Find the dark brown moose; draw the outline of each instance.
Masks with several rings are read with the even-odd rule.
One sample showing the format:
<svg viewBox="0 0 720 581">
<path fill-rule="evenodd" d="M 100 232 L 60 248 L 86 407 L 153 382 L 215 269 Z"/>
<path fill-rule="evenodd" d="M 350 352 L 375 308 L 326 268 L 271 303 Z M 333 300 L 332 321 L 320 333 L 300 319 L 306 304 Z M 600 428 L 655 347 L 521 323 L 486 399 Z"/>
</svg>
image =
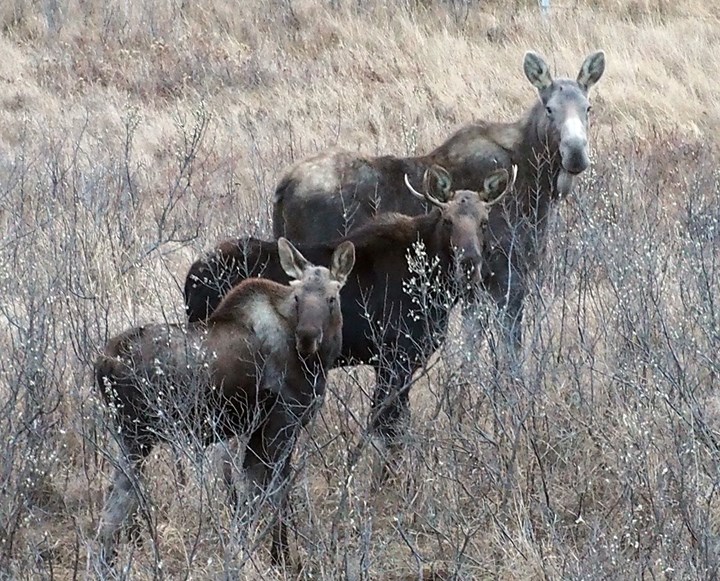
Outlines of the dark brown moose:
<svg viewBox="0 0 720 581">
<path fill-rule="evenodd" d="M 430 213 L 412 217 L 394 213 L 384 214 L 350 233 L 344 240 L 354 243 L 356 254 L 355 267 L 341 293 L 344 324 L 342 355 L 335 365 L 370 364 L 375 368 L 377 378 L 370 421 L 371 432 L 380 438 L 379 444 L 395 449 L 404 426 L 402 419 L 409 414 L 408 397 L 413 373 L 424 365 L 446 335 L 450 311 L 465 288 L 474 285 L 480 277 L 488 216 L 491 208 L 513 185 L 505 168 L 493 172 L 484 180 L 484 192 L 458 191 L 448 196 L 447 202 L 438 200 L 428 193 L 412 192 L 424 198 L 436 208 Z M 248 277 L 261 276 L 284 283 L 288 279 L 280 263 L 277 242 L 244 237 L 222 242 L 208 256 L 192 264 L 185 283 L 185 298 L 189 321 L 201 321 L 211 314 L 229 289 Z M 299 246 L 302 253 L 315 264 L 329 264 L 335 243 Z"/>
<path fill-rule="evenodd" d="M 112 563 L 118 534 L 127 517 L 139 508 L 135 487 L 145 459 L 156 444 L 171 437 L 178 425 L 198 439 L 203 446 L 241 434 L 249 435 L 244 463 L 253 491 L 270 500 L 279 512 L 272 537 L 271 555 L 276 564 L 289 559 L 286 525 L 287 495 L 291 455 L 299 429 L 311 419 L 322 402 L 325 389 L 325 372 L 340 354 L 343 324 L 339 293 L 354 265 L 353 243 L 345 241 L 327 255 L 326 266 L 313 266 L 286 240 L 280 239 L 275 246 L 284 281 L 293 281 L 287 286 L 261 278 L 248 279 L 228 293 L 205 324 L 175 325 L 156 324 L 131 329 L 111 339 L 95 364 L 96 381 L 107 404 L 113 410 L 123 456 L 118 468 L 104 510 L 99 534 L 105 563 Z"/>
<path fill-rule="evenodd" d="M 402 186 L 404 174 L 416 185 L 428 167 L 437 164 L 448 170 L 453 189 L 476 189 L 491 171 L 515 165 L 519 167 L 515 194 L 491 212 L 489 230 L 490 242 L 483 285 L 503 310 L 505 328 L 515 348 L 520 347 L 522 317 L 528 270 L 535 265 L 544 245 L 548 213 L 555 201 L 570 192 L 576 176 L 589 166 L 588 141 L 589 89 L 601 78 L 605 67 L 604 52 L 592 53 L 585 59 L 575 80 L 552 77 L 545 61 L 533 51 L 524 56 L 524 74 L 539 92 L 539 99 L 522 119 L 511 123 L 476 122 L 461 129 L 431 153 L 419 157 L 401 158 L 390 156 L 363 158 L 354 153 L 336 149 L 299 162 L 288 171 L 276 188 L 273 212 L 274 234 L 304 244 L 317 244 L 329 241 L 383 212 L 397 212 L 412 215 L 427 212 L 427 205 L 405 194 Z M 439 198 L 449 185 L 448 180 L 437 180 L 434 194 Z"/>
</svg>

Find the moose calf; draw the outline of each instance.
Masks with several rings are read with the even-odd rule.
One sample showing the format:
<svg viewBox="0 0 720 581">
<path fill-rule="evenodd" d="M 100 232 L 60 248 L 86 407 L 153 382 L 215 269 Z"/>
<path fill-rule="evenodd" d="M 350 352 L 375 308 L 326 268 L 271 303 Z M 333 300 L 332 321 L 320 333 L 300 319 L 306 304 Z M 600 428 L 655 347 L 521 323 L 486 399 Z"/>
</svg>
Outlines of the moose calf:
<svg viewBox="0 0 720 581">
<path fill-rule="evenodd" d="M 343 321 L 340 306 L 340 291 L 353 267 L 356 253 L 352 242 L 343 242 L 333 251 L 329 268 L 311 265 L 293 245 L 283 238 L 278 241 L 279 260 L 291 282 L 288 286 L 262 278 L 246 279 L 227 294 L 207 322 L 185 326 L 155 324 L 131 329 L 111 339 L 95 364 L 96 381 L 105 401 L 113 412 L 124 461 L 119 464 L 105 507 L 100 528 L 103 562 L 112 561 L 117 536 L 126 518 L 139 507 L 133 483 L 141 473 L 143 462 L 157 443 L 171 438 L 173 430 L 182 430 L 197 438 L 203 446 L 241 434 L 250 435 L 243 464 L 254 490 L 272 501 L 279 514 L 273 529 L 271 556 L 276 564 L 289 557 L 286 526 L 287 492 L 291 455 L 299 429 L 311 419 L 323 400 L 327 372 L 341 351 Z"/>
</svg>

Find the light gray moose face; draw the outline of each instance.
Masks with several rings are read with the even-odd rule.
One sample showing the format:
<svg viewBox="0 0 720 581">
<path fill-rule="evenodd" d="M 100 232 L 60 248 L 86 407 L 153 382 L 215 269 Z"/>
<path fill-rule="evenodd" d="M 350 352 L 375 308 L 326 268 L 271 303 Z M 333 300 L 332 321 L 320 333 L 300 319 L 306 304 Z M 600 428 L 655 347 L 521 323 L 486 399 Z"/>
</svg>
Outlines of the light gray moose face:
<svg viewBox="0 0 720 581">
<path fill-rule="evenodd" d="M 566 79 L 553 79 L 546 62 L 537 53 L 527 52 L 524 59 L 524 72 L 531 83 L 537 88 L 541 101 L 545 107 L 544 118 L 538 120 L 538 128 L 545 128 L 550 142 L 549 146 L 552 151 L 559 151 L 562 166 L 565 171 L 572 175 L 581 174 L 589 165 L 588 140 L 588 118 L 590 110 L 588 91 L 602 76 L 605 66 L 604 52 L 598 51 L 588 56 L 583 63 L 576 80 Z"/>
<path fill-rule="evenodd" d="M 355 252 L 353 243 L 348 241 L 341 243 L 334 251 L 329 269 L 321 266 L 313 266 L 287 239 L 280 237 L 278 241 L 278 251 L 282 267 L 291 279 L 292 295 L 297 323 L 295 334 L 296 350 L 301 357 L 311 357 L 317 353 L 327 333 L 333 331 L 337 333 L 341 330 L 342 320 L 340 308 L 340 292 L 354 266 Z"/>
</svg>

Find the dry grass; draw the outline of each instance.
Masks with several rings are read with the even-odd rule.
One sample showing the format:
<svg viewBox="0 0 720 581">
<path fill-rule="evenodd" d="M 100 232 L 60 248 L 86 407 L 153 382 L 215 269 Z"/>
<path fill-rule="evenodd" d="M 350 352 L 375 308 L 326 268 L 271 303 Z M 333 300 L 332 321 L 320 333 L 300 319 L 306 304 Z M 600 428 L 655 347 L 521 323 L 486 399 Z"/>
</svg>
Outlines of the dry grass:
<svg viewBox="0 0 720 581">
<path fill-rule="evenodd" d="M 372 379 L 365 369 L 335 371 L 331 396 L 298 451 L 296 543 L 306 565 L 305 579 L 715 578 L 719 573 L 718 346 L 718 131 L 720 127 L 720 9 L 713 2 L 654 0 L 567 1 L 543 24 L 532 2 L 250 0 L 244 3 L 102 2 L 13 0 L 0 5 L 0 297 L 0 341 L 7 356 L 0 366 L 0 575 L 20 579 L 93 577 L 88 561 L 113 451 L 89 373 L 96 351 L 108 336 L 145 320 L 182 319 L 181 286 L 191 260 L 223 236 L 268 231 L 271 190 L 288 163 L 334 143 L 373 154 L 425 152 L 472 118 L 515 119 L 536 98 L 520 67 L 525 49 L 545 54 L 559 75 L 574 75 L 584 55 L 598 47 L 607 51 L 608 71 L 593 93 L 594 166 L 571 201 L 563 205 L 551 231 L 550 255 L 536 279 L 527 326 L 526 360 L 519 378 L 495 369 L 489 343 L 468 348 L 458 327 L 429 375 L 415 387 L 407 459 L 398 481 L 378 494 L 370 492 L 369 453 L 350 475 L 345 461 L 364 428 Z M 189 484 L 178 485 L 167 449 L 150 462 L 148 485 L 153 502 L 143 548 L 124 552 L 121 561 L 132 564 L 132 578 L 283 578 L 269 566 L 264 544 L 250 556 L 254 527 L 233 534 L 215 469 L 188 453 Z"/>
</svg>

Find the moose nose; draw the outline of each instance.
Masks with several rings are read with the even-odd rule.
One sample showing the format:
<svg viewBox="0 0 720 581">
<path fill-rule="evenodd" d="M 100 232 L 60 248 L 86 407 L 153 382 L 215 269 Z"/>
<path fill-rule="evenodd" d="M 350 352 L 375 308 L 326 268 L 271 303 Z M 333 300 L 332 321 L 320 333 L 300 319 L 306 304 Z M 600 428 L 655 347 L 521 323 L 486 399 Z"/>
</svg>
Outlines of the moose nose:
<svg viewBox="0 0 720 581">
<path fill-rule="evenodd" d="M 562 166 L 568 173 L 575 174 L 581 173 L 587 169 L 590 163 L 587 151 L 587 139 L 575 140 L 570 143 L 563 144 L 561 147 Z"/>
<path fill-rule="evenodd" d="M 465 271 L 470 271 L 476 268 L 479 264 L 479 256 L 470 256 L 464 255 L 460 262 L 461 265 Z"/>
<path fill-rule="evenodd" d="M 479 276 L 480 280 L 484 280 L 486 281 L 492 277 L 494 273 L 488 261 L 484 260 L 481 265 Z"/>
<path fill-rule="evenodd" d="M 472 245 L 467 248 L 463 249 L 462 254 L 460 258 L 460 264 L 466 269 L 475 268 L 480 264 L 481 260 L 481 253 L 480 248 L 476 245 Z"/>
<path fill-rule="evenodd" d="M 463 255 L 460 261 L 460 266 L 466 277 L 468 283 L 475 284 L 479 283 L 482 279 L 482 270 L 483 262 L 481 259 L 481 254 L 478 252 L 473 252 L 471 253 L 467 253 Z"/>
<path fill-rule="evenodd" d="M 298 329 L 296 336 L 296 350 L 301 357 L 307 357 L 315 355 L 318 351 L 323 339 L 323 334 L 321 328 L 306 328 L 304 329 Z"/>
</svg>

